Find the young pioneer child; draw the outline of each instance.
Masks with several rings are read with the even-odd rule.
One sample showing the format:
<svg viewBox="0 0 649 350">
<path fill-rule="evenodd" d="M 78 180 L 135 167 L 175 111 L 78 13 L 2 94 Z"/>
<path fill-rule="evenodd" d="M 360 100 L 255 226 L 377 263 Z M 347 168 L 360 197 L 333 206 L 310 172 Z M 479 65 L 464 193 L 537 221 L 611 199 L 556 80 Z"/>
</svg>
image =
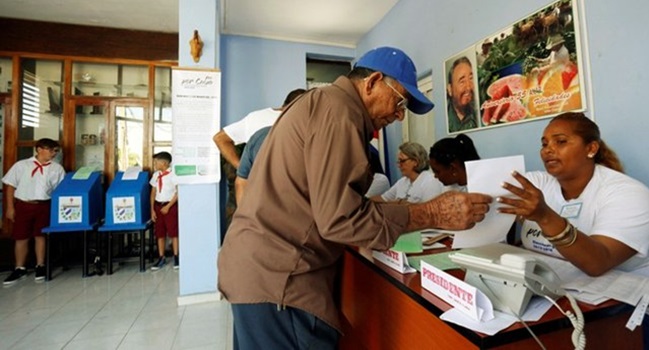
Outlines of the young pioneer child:
<svg viewBox="0 0 649 350">
<path fill-rule="evenodd" d="M 12 236 L 15 241 L 15 269 L 4 281 L 3 285 L 10 285 L 22 279 L 27 275 L 26 264 L 29 247 L 29 239 L 33 237 L 35 241 L 35 253 L 36 257 L 35 280 L 40 281 L 45 279 L 45 240 L 41 233 L 42 228 L 49 226 L 50 218 L 50 201 L 52 192 L 64 178 L 65 170 L 60 164 L 51 161 L 61 149 L 58 142 L 48 138 L 44 138 L 37 141 L 35 146 L 36 156 L 16 162 L 1 180 L 6 186 L 7 207 L 6 214 L 7 218 L 14 223 Z"/>
<path fill-rule="evenodd" d="M 159 258 L 157 262 L 150 268 L 155 271 L 160 269 L 166 265 L 165 250 L 165 241 L 167 236 L 172 239 L 172 243 L 174 258 L 174 269 L 179 269 L 178 244 L 178 221 L 177 190 L 175 176 L 169 167 L 172 160 L 171 154 L 167 152 L 161 152 L 153 155 L 153 163 L 154 173 L 150 181 L 152 187 L 151 194 L 151 217 L 155 224 L 154 229 L 157 240 Z"/>
</svg>

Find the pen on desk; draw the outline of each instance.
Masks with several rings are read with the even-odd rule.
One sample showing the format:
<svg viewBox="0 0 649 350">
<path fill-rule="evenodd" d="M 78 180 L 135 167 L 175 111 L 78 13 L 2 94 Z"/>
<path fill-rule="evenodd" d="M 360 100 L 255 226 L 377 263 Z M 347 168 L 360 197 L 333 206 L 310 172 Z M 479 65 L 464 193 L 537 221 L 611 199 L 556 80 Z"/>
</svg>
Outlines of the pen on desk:
<svg viewBox="0 0 649 350">
<path fill-rule="evenodd" d="M 444 239 L 451 236 L 451 234 L 441 234 L 434 237 L 430 237 L 424 240 L 423 240 L 422 244 L 425 245 L 431 245 Z"/>
</svg>

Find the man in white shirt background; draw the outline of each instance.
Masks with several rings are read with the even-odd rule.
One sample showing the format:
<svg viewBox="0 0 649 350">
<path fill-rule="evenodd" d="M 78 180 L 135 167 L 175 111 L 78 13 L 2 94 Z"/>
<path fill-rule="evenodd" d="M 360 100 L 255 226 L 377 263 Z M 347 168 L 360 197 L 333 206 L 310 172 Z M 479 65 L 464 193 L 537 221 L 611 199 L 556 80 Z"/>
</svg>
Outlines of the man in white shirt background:
<svg viewBox="0 0 649 350">
<path fill-rule="evenodd" d="M 303 89 L 297 89 L 290 92 L 287 96 L 282 106 L 278 108 L 267 108 L 251 112 L 239 121 L 226 126 L 214 135 L 213 139 L 221 154 L 226 161 L 237 169 L 239 168 L 240 156 L 237 154 L 235 146 L 243 143 L 247 143 L 251 136 L 260 129 L 268 126 L 272 126 L 278 118 L 285 107 L 306 91 Z"/>
</svg>

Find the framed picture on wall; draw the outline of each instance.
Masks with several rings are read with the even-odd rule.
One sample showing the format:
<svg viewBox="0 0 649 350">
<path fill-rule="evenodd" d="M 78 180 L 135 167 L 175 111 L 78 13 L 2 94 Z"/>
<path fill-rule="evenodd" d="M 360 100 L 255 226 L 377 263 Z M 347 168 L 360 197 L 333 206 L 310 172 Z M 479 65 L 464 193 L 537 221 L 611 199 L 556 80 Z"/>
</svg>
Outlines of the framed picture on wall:
<svg viewBox="0 0 649 350">
<path fill-rule="evenodd" d="M 505 28 L 484 38 L 467 49 L 445 61 L 447 100 L 447 122 L 449 134 L 507 125 L 553 116 L 565 112 L 586 110 L 586 85 L 584 81 L 578 12 L 576 6 L 578 0 L 558 0 L 548 5 Z M 474 84 L 466 83 L 470 78 L 474 80 Z M 470 87 L 474 89 L 473 93 L 468 92 Z M 469 103 L 472 95 L 474 102 Z"/>
<path fill-rule="evenodd" d="M 478 91 L 476 67 L 476 57 L 471 47 L 470 48 L 446 60 L 444 69 L 446 80 L 445 88 L 446 94 L 446 109 L 448 132 L 451 133 L 467 131 L 475 129 L 480 126 L 479 119 L 480 114 L 477 102 L 478 100 L 476 92 Z"/>
</svg>

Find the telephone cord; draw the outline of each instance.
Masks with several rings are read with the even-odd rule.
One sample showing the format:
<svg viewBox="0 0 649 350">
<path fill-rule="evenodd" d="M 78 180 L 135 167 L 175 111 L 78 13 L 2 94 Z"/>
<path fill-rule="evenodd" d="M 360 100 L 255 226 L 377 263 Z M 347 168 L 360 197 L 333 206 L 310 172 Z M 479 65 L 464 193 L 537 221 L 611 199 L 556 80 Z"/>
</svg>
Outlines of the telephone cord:
<svg viewBox="0 0 649 350">
<path fill-rule="evenodd" d="M 573 344 L 576 350 L 581 350 L 585 349 L 586 345 L 586 337 L 584 331 L 584 323 L 585 325 L 583 314 L 578 306 L 576 301 L 573 296 L 566 292 L 565 296 L 569 301 L 573 311 L 569 310 L 565 311 L 551 298 L 547 296 L 543 296 L 547 299 L 563 314 L 569 319 L 574 329 L 572 333 L 571 338 Z"/>
</svg>

